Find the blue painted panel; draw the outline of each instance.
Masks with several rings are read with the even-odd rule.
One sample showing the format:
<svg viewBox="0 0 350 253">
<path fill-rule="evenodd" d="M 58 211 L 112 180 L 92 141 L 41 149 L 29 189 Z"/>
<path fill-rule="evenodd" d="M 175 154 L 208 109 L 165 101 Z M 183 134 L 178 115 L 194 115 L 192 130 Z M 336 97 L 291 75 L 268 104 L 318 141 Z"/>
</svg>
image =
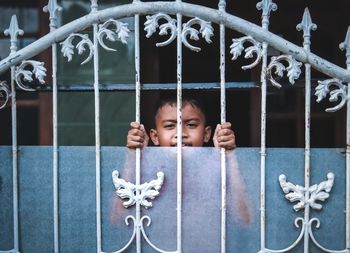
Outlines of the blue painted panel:
<svg viewBox="0 0 350 253">
<path fill-rule="evenodd" d="M 216 148 L 186 148 L 184 150 L 183 166 L 183 252 L 219 253 L 220 243 L 220 154 Z M 95 153 L 95 147 L 59 147 L 59 166 L 60 252 L 96 252 Z M 21 147 L 19 154 L 19 166 L 20 248 L 22 253 L 53 252 L 52 163 L 52 147 Z M 259 223 L 260 193 L 260 157 L 258 148 L 240 148 L 229 154 L 227 160 L 227 201 L 227 244 L 228 252 L 258 252 L 260 235 Z M 294 220 L 298 217 L 303 217 L 303 211 L 295 212 L 292 203 L 286 200 L 278 182 L 279 174 L 286 174 L 287 181 L 304 186 L 304 149 L 268 149 L 266 164 L 266 232 L 267 248 L 278 249 L 288 247 L 298 236 L 301 229 L 294 226 Z M 144 222 L 145 230 L 150 240 L 158 247 L 165 250 L 176 250 L 176 148 L 157 148 L 153 147 L 143 150 L 141 182 L 146 182 L 155 179 L 158 171 L 165 172 L 165 180 L 159 195 L 153 202 L 153 207 L 148 209 L 142 208 L 142 215 L 148 215 L 153 220 L 148 228 Z M 132 220 L 127 227 L 124 220 L 127 215 L 135 215 L 135 208 L 124 209 L 122 202 L 116 195 L 111 176 L 112 170 L 119 170 L 121 178 L 134 183 L 135 152 L 121 147 L 103 147 L 101 159 L 102 242 L 102 249 L 106 252 L 116 251 L 126 244 L 132 233 L 133 225 Z M 321 228 L 313 228 L 316 239 L 325 247 L 338 250 L 344 248 L 345 170 L 345 157 L 338 149 L 312 149 L 311 165 L 311 184 L 317 184 L 325 180 L 328 172 L 335 173 L 335 184 L 321 211 L 311 211 L 311 217 L 320 218 Z M 13 247 L 11 147 L 0 147 L 0 250 L 7 250 Z M 143 252 L 155 252 L 143 240 Z M 310 252 L 322 252 L 310 242 Z M 303 242 L 290 252 L 301 252 Z M 126 252 L 135 252 L 135 243 L 133 243 Z"/>
</svg>

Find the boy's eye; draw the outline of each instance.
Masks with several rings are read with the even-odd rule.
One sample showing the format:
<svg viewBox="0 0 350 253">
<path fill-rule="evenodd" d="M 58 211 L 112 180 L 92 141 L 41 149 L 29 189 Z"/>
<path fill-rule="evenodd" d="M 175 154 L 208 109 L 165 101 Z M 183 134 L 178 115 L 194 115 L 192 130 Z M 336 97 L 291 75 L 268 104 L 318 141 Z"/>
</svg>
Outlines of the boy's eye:
<svg viewBox="0 0 350 253">
<path fill-rule="evenodd" d="M 189 128 L 195 128 L 199 125 L 196 123 L 191 122 L 186 124 Z"/>
<path fill-rule="evenodd" d="M 165 124 L 164 127 L 166 129 L 171 129 L 175 128 L 175 124 L 171 123 L 172 124 Z"/>
</svg>

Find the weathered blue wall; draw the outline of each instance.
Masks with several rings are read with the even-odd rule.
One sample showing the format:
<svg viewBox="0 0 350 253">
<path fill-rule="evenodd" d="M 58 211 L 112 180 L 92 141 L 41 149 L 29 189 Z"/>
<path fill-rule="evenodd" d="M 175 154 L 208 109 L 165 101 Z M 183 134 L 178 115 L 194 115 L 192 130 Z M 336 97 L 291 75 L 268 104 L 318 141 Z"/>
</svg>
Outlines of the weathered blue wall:
<svg viewBox="0 0 350 253">
<path fill-rule="evenodd" d="M 67 253 L 96 252 L 95 158 L 95 147 L 59 147 L 59 206 L 60 250 Z M 220 181 L 219 152 L 214 148 L 184 148 L 183 189 L 183 252 L 219 253 L 220 243 Z M 52 147 L 20 147 L 19 156 L 19 205 L 20 249 L 21 253 L 53 252 Z M 260 163 L 259 148 L 239 148 L 228 156 L 228 173 L 227 242 L 228 252 L 259 252 Z M 304 186 L 304 149 L 268 149 L 266 176 L 266 230 L 267 248 L 276 249 L 285 248 L 295 241 L 301 230 L 294 226 L 295 218 L 304 216 L 302 211 L 294 212 L 293 205 L 286 200 L 278 182 L 279 174 L 286 174 L 287 181 Z M 176 250 L 176 152 L 174 148 L 148 148 L 143 151 L 142 170 L 142 183 L 156 178 L 157 171 L 164 171 L 165 181 L 159 196 L 153 201 L 153 207 L 146 210 L 142 207 L 142 215 L 148 215 L 153 219 L 150 227 L 144 226 L 152 242 L 160 248 L 167 250 Z M 317 184 L 325 180 L 328 172 L 335 173 L 335 182 L 329 198 L 324 204 L 322 211 L 312 211 L 310 216 L 320 218 L 321 228 L 312 228 L 318 241 L 324 246 L 331 249 L 344 249 L 345 228 L 345 156 L 337 149 L 313 149 L 311 164 L 311 184 Z M 111 176 L 113 170 L 118 169 L 121 178 L 134 182 L 134 153 L 120 147 L 103 147 L 102 152 L 102 170 L 101 174 L 103 251 L 109 252 L 120 249 L 130 239 L 133 223 L 126 227 L 124 220 L 127 215 L 135 215 L 135 207 L 125 209 L 115 194 Z M 11 147 L 0 147 L 0 250 L 13 249 L 12 166 Z M 143 240 L 144 252 L 155 252 Z M 322 252 L 310 242 L 310 252 Z M 301 252 L 302 244 L 290 252 Z M 133 244 L 127 252 L 136 252 Z"/>
</svg>

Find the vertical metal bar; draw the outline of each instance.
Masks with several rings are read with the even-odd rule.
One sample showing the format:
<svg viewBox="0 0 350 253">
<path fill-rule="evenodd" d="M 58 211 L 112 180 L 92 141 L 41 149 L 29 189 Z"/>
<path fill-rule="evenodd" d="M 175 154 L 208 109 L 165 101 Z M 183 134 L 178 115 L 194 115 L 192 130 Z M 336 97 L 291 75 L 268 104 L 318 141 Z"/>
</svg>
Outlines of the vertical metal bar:
<svg viewBox="0 0 350 253">
<path fill-rule="evenodd" d="M 346 247 L 349 251 L 350 249 L 350 102 L 348 99 L 347 103 L 346 134 Z M 344 48 L 346 49 L 346 60 L 347 70 L 350 70 L 350 27 L 348 27 L 348 29 L 346 37 L 344 44 Z M 348 83 L 347 88 L 347 93 L 349 97 L 350 91 L 350 83 Z"/>
<path fill-rule="evenodd" d="M 347 106 L 347 121 L 346 139 L 347 143 L 346 152 L 346 247 L 349 251 L 350 249 L 350 102 L 348 99 Z M 348 56 L 347 65 L 347 69 L 350 70 L 350 55 Z M 350 94 L 350 83 L 348 83 L 347 92 L 347 94 Z"/>
<path fill-rule="evenodd" d="M 311 170 L 310 163 L 310 142 L 311 108 L 311 64 L 305 64 L 305 135 L 304 174 L 304 179 L 305 189 L 309 190 L 310 184 L 310 174 Z M 311 36 L 310 29 L 316 30 L 316 25 L 312 23 L 311 16 L 307 7 L 304 12 L 302 22 L 296 27 L 299 31 L 303 30 L 303 37 L 304 39 L 303 46 L 306 51 L 310 52 L 311 40 L 310 41 Z M 309 226 L 306 226 L 304 232 L 304 253 L 309 253 Z M 305 204 L 304 220 L 304 224 L 309 224 L 310 216 L 310 208 L 309 204 Z M 308 203 L 309 197 L 308 193 L 305 196 L 305 203 Z"/>
<path fill-rule="evenodd" d="M 226 161 L 225 148 L 221 148 L 220 152 L 221 158 L 221 253 L 226 253 Z M 226 96 L 225 91 L 226 93 L 225 86 L 225 25 L 220 23 L 220 98 L 221 120 L 222 125 L 226 120 Z M 219 10 L 225 13 L 226 5 L 226 0 L 220 0 L 219 5 Z"/>
<path fill-rule="evenodd" d="M 139 14 L 136 14 L 135 17 L 135 70 L 136 74 L 135 78 L 136 84 L 136 122 L 140 122 L 140 98 L 141 94 L 140 75 L 140 45 L 139 22 Z M 136 185 L 141 185 L 141 149 L 137 147 L 136 152 Z M 136 235 L 136 243 L 137 253 L 141 253 L 141 235 L 140 226 L 137 226 Z M 138 201 L 136 204 L 136 221 L 140 223 L 141 217 L 141 206 Z M 136 191 L 137 197 L 139 197 L 140 191 Z M 137 0 L 133 1 L 136 2 L 140 2 Z"/>
<path fill-rule="evenodd" d="M 267 85 L 266 73 L 267 63 L 267 52 L 268 44 L 265 42 L 263 42 L 262 47 L 263 49 L 261 79 L 261 139 L 260 162 L 261 179 L 260 190 L 260 240 L 261 252 L 265 252 L 266 247 L 265 240 L 265 223 L 266 219 L 265 206 L 265 180 L 266 158 L 266 107 Z M 276 10 L 277 6 L 270 0 L 263 0 L 257 4 L 257 8 L 263 10 L 262 17 L 262 27 L 264 30 L 268 30 L 269 24 L 270 10 Z"/>
<path fill-rule="evenodd" d="M 12 115 L 12 155 L 13 177 L 13 212 L 14 232 L 14 251 L 19 253 L 19 237 L 18 214 L 18 155 L 17 132 L 17 112 L 16 99 L 15 76 L 15 66 L 11 66 L 11 92 L 12 98 L 11 103 L 12 109 L 11 107 Z"/>
<path fill-rule="evenodd" d="M 58 193 L 58 146 L 58 120 L 57 97 L 57 45 L 55 42 L 52 46 L 52 86 L 53 92 L 52 96 L 53 110 L 53 168 L 53 206 L 54 228 L 54 252 L 57 253 L 59 252 L 59 216 Z M 50 33 L 57 29 L 57 12 L 62 9 L 57 5 L 57 0 L 49 0 L 48 5 L 44 7 L 44 12 L 49 12 L 50 14 L 49 21 L 50 19 Z"/>
<path fill-rule="evenodd" d="M 182 35 L 181 37 L 182 31 L 182 15 L 178 13 L 177 16 L 177 253 L 182 253 Z M 181 3 L 181 0 L 176 0 L 176 2 Z"/>
<path fill-rule="evenodd" d="M 11 92 L 12 100 L 11 98 L 12 130 L 12 158 L 13 180 L 13 225 L 14 247 L 14 252 L 19 252 L 19 233 L 18 212 L 19 214 L 18 205 L 18 153 L 17 130 L 17 113 L 16 98 L 15 75 L 15 66 L 11 66 Z M 23 35 L 23 30 L 19 29 L 16 15 L 13 15 L 11 19 L 10 25 L 8 29 L 6 29 L 4 33 L 6 36 L 10 35 L 10 55 L 16 54 L 17 48 L 17 35 Z"/>
<path fill-rule="evenodd" d="M 95 144 L 96 166 L 96 225 L 97 247 L 97 253 L 99 253 L 102 251 L 101 246 L 101 195 L 100 177 L 101 171 L 101 155 L 100 132 L 100 107 L 99 84 L 99 63 L 98 40 L 97 35 L 98 29 L 98 25 L 96 22 L 93 26 L 93 32 L 94 54 L 94 91 L 95 113 Z M 91 13 L 97 12 L 98 7 L 97 0 L 91 0 Z"/>
<path fill-rule="evenodd" d="M 59 252 L 59 221 L 58 191 L 58 131 L 58 120 L 57 97 L 57 45 L 55 42 L 52 46 L 52 86 L 53 92 L 52 96 L 53 110 L 53 163 L 53 206 L 54 228 L 54 252 L 57 253 Z M 48 5 L 44 9 L 45 12 L 49 12 L 50 14 L 49 21 L 50 19 L 50 33 L 57 29 L 57 12 L 62 9 L 57 5 L 57 0 L 49 0 Z"/>
</svg>

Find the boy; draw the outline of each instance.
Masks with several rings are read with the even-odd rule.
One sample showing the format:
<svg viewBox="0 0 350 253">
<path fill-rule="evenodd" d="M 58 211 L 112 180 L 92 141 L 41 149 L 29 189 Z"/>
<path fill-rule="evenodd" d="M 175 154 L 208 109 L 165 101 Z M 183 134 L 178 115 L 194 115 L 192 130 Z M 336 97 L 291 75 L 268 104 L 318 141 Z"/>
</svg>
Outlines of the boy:
<svg viewBox="0 0 350 253">
<path fill-rule="evenodd" d="M 133 149 L 147 147 L 150 138 L 154 145 L 159 146 L 177 146 L 177 102 L 175 97 L 170 97 L 159 101 L 156 107 L 155 122 L 155 128 L 150 129 L 150 137 L 147 135 L 145 128 L 142 124 L 135 122 L 131 123 L 127 138 L 127 147 Z M 206 116 L 203 107 L 198 100 L 188 97 L 184 97 L 182 101 L 182 146 L 202 147 L 204 143 L 208 143 L 210 139 L 212 130 L 210 126 L 206 125 Z M 236 148 L 234 132 L 231 129 L 231 124 L 227 122 L 222 124 L 217 125 L 213 138 L 214 146 L 224 148 L 228 150 Z"/>
</svg>

